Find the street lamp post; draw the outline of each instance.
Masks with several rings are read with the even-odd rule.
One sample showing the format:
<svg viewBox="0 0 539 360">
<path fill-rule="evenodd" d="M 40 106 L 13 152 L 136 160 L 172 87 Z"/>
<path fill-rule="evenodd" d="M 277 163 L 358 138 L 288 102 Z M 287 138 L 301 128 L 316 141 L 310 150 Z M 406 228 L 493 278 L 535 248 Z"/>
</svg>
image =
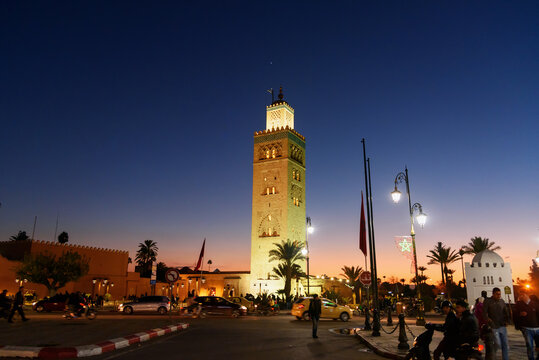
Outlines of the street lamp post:
<svg viewBox="0 0 539 360">
<path fill-rule="evenodd" d="M 307 257 L 306 258 L 307 268 L 307 291 L 306 296 L 309 296 L 310 292 L 310 280 L 309 259 L 309 254 L 308 239 L 308 235 L 312 233 L 313 233 L 314 229 L 311 225 L 311 218 L 307 216 L 306 221 L 306 239 L 305 243 L 306 247 L 302 250 L 302 254 Z"/>
<path fill-rule="evenodd" d="M 423 227 L 426 221 L 427 215 L 423 213 L 422 207 L 419 203 L 415 203 L 412 205 L 410 193 L 408 171 L 406 166 L 405 168 L 405 172 L 398 173 L 395 179 L 395 186 L 394 190 L 391 194 L 394 202 L 397 203 L 400 199 L 401 195 L 396 186 L 404 181 L 406 185 L 406 190 L 408 198 L 409 211 L 411 224 L 411 232 L 414 264 L 415 270 L 415 280 L 417 288 L 417 296 L 419 308 L 416 320 L 416 325 L 421 326 L 425 326 L 424 312 L 421 297 L 421 292 L 418 280 L 419 279 L 418 275 L 417 257 L 414 226 L 414 212 L 416 209 L 419 213 L 416 217 L 419 225 Z"/>
<path fill-rule="evenodd" d="M 462 282 L 465 286 L 466 284 L 464 269 L 463 256 L 465 253 L 463 249 L 461 248 L 459 251 L 460 258 L 461 262 L 462 274 Z"/>
</svg>

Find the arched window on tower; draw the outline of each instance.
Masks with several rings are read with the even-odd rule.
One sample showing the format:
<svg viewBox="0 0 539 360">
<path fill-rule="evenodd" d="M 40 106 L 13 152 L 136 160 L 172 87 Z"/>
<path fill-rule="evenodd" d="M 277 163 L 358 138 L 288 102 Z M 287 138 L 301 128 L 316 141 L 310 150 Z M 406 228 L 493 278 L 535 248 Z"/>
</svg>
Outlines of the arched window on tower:
<svg viewBox="0 0 539 360">
<path fill-rule="evenodd" d="M 268 148 L 266 151 L 266 158 L 270 158 L 270 151 Z"/>
<path fill-rule="evenodd" d="M 276 190 L 274 186 L 272 188 L 272 194 L 275 194 L 276 192 Z"/>
<path fill-rule="evenodd" d="M 276 156 L 276 150 L 274 147 L 271 151 L 272 155 L 272 158 L 275 158 Z"/>
</svg>

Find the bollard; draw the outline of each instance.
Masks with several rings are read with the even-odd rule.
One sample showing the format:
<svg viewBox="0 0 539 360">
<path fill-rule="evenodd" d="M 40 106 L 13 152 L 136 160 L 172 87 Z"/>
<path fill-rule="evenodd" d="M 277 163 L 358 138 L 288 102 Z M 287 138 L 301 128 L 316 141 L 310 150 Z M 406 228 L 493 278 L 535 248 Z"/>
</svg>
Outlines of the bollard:
<svg viewBox="0 0 539 360">
<path fill-rule="evenodd" d="M 394 325 L 393 324 L 391 306 L 390 307 L 389 305 L 388 310 L 387 325 L 390 326 Z"/>
<path fill-rule="evenodd" d="M 399 339 L 398 349 L 404 350 L 408 350 L 410 348 L 408 342 L 408 340 L 405 329 L 405 317 L 403 313 L 402 313 L 398 315 L 399 323 L 399 336 L 398 341 Z"/>
<path fill-rule="evenodd" d="M 378 309 L 374 309 L 373 312 L 373 317 L 372 336 L 376 337 L 379 336 L 380 336 L 380 325 L 381 327 L 380 320 L 380 314 Z"/>
<path fill-rule="evenodd" d="M 367 305 L 365 312 L 365 325 L 364 330 L 371 330 L 370 319 L 369 309 Z"/>
</svg>

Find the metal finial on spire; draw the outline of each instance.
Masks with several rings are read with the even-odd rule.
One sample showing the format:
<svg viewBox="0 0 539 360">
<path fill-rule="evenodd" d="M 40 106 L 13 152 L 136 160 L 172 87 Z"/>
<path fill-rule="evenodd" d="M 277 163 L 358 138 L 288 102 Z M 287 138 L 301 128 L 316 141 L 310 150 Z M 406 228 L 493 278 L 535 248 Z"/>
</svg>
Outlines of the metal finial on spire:
<svg viewBox="0 0 539 360">
<path fill-rule="evenodd" d="M 278 97 L 280 101 L 281 100 L 282 101 L 284 96 L 283 93 L 283 89 L 281 85 L 280 87 L 279 93 Z"/>
</svg>

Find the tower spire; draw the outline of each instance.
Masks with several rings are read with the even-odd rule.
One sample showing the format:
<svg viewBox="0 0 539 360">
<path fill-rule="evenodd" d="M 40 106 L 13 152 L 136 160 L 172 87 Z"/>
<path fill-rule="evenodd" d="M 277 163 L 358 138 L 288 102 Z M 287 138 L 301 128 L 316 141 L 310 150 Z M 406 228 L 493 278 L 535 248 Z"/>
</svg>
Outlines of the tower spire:
<svg viewBox="0 0 539 360">
<path fill-rule="evenodd" d="M 283 89 L 281 85 L 280 88 L 278 97 L 280 101 L 283 101 L 284 96 L 283 93 Z"/>
</svg>

